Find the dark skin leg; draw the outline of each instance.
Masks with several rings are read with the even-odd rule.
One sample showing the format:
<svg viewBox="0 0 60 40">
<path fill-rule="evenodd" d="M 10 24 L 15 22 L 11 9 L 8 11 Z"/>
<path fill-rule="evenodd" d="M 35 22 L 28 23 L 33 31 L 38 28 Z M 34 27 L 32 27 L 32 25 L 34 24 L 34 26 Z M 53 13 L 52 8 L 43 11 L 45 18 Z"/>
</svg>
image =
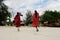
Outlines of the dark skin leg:
<svg viewBox="0 0 60 40">
<path fill-rule="evenodd" d="M 36 25 L 36 29 L 37 33 L 39 30 Z"/>
<path fill-rule="evenodd" d="M 20 31 L 18 27 L 17 29 L 18 33 Z"/>
</svg>

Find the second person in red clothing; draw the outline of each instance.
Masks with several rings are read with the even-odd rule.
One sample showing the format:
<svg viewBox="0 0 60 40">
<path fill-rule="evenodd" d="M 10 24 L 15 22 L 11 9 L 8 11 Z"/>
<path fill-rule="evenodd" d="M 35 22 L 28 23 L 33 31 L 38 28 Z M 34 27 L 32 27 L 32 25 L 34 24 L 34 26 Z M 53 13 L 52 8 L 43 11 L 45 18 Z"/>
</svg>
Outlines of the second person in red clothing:
<svg viewBox="0 0 60 40">
<path fill-rule="evenodd" d="M 33 22 L 32 25 L 32 26 L 37 28 L 36 29 L 37 33 L 39 30 L 38 28 L 39 24 L 39 14 L 35 9 L 35 11 L 32 17 Z"/>
</svg>

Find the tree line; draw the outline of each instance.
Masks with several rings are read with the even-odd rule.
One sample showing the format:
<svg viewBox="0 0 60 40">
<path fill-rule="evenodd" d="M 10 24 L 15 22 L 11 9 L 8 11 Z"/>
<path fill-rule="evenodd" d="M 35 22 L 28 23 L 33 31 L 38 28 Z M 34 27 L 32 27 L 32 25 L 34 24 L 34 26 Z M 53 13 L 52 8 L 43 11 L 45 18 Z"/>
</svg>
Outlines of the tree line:
<svg viewBox="0 0 60 40">
<path fill-rule="evenodd" d="M 56 11 L 50 11 L 49 10 L 45 11 L 45 13 L 40 17 L 42 17 L 41 22 L 43 24 L 47 26 L 60 26 L 60 12 L 59 12 L 55 10 Z M 45 23 L 44 24 L 44 22 L 45 22 Z"/>
</svg>

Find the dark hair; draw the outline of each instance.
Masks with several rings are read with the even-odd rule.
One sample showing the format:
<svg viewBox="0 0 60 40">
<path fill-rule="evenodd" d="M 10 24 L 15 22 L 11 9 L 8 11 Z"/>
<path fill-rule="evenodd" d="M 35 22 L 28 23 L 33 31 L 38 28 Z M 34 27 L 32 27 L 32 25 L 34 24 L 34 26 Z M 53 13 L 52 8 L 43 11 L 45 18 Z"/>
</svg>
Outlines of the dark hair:
<svg viewBox="0 0 60 40">
<path fill-rule="evenodd" d="M 17 14 L 20 14 L 18 11 Z"/>
</svg>

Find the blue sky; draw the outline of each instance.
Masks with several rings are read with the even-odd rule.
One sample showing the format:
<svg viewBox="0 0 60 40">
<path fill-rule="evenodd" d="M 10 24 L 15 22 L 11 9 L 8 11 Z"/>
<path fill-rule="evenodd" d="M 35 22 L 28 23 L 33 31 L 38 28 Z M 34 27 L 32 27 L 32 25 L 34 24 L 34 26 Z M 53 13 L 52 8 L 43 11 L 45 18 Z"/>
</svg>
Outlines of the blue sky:
<svg viewBox="0 0 60 40">
<path fill-rule="evenodd" d="M 43 15 L 44 13 L 44 11 L 49 10 L 53 10 L 54 11 L 55 10 L 60 11 L 60 0 L 5 0 L 4 2 L 9 8 L 11 11 L 13 9 L 13 12 L 16 14 L 17 11 L 22 13 L 24 16 L 23 16 L 24 18 L 27 10 L 31 10 L 33 14 L 35 9 L 36 10 L 38 11 L 40 15 Z M 11 7 L 12 9 L 10 9 Z"/>
</svg>

